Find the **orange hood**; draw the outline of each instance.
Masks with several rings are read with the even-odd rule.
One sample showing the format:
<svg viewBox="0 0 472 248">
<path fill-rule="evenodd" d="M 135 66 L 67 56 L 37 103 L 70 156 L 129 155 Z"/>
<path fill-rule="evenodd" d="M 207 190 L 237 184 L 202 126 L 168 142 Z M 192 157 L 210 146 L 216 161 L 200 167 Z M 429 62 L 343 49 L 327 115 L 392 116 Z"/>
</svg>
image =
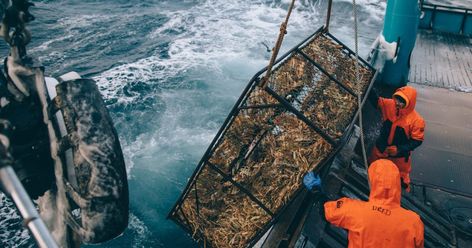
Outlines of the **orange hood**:
<svg viewBox="0 0 472 248">
<path fill-rule="evenodd" d="M 371 186 L 369 202 L 374 202 L 380 205 L 400 206 L 401 191 L 400 178 L 399 170 L 395 164 L 389 160 L 384 159 L 380 159 L 373 162 L 369 168 L 368 173 L 369 179 Z"/>
<path fill-rule="evenodd" d="M 399 113 L 402 117 L 403 116 L 410 113 L 415 109 L 417 93 L 416 89 L 407 85 L 396 90 L 393 96 L 398 96 L 402 98 L 406 101 L 406 104 L 405 108 L 401 109 Z"/>
</svg>

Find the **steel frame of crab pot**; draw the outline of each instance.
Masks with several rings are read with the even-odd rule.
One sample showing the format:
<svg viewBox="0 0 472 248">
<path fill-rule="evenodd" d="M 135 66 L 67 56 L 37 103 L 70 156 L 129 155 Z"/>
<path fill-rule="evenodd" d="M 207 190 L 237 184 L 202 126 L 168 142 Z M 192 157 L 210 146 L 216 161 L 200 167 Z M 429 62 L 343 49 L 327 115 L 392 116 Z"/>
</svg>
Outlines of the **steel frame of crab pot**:
<svg viewBox="0 0 472 248">
<path fill-rule="evenodd" d="M 197 230 L 193 230 L 182 208 L 185 200 L 189 198 L 189 194 L 194 192 L 195 203 L 197 214 L 200 210 L 197 182 L 204 168 L 222 177 L 223 183 L 228 183 L 247 196 L 252 202 L 257 204 L 271 219 L 267 222 L 252 235 L 243 246 L 249 246 L 255 244 L 260 237 L 270 228 L 293 199 L 303 190 L 299 187 L 287 197 L 288 201 L 283 203 L 274 210 L 267 206 L 243 185 L 235 180 L 233 171 L 245 166 L 244 161 L 231 165 L 227 172 L 210 162 L 217 148 L 225 141 L 225 137 L 241 111 L 270 109 L 276 111 L 279 116 L 282 110 L 292 117 L 294 117 L 330 146 L 329 152 L 314 165 L 308 165 L 316 168 L 307 168 L 318 172 L 327 169 L 336 155 L 349 139 L 359 114 L 359 110 L 364 106 L 368 95 L 378 74 L 371 65 L 361 58 L 356 61 L 354 52 L 328 32 L 325 27 L 321 27 L 315 32 L 277 60 L 273 72 L 276 73 L 288 60 L 297 56 L 302 59 L 323 77 L 327 78 L 328 85 L 334 85 L 342 92 L 356 100 L 357 96 L 354 89 L 345 83 L 345 78 L 338 73 L 353 73 L 353 71 L 345 70 L 333 72 L 319 61 L 306 53 L 304 49 L 310 44 L 321 38 L 334 44 L 339 53 L 346 60 L 351 60 L 360 64 L 360 68 L 368 72 L 369 78 L 364 79 L 365 84 L 362 90 L 362 100 L 360 108 L 357 108 L 357 101 L 354 105 L 353 112 L 349 113 L 348 125 L 343 128 L 342 134 L 336 137 L 327 132 L 326 128 L 320 127 L 313 118 L 309 118 L 298 107 L 294 99 L 280 94 L 271 86 L 274 74 L 270 74 L 271 78 L 263 89 L 259 87 L 267 68 L 261 70 L 255 74 L 246 87 L 225 121 L 208 148 L 190 179 L 184 191 L 167 217 L 173 220 L 186 231 L 192 234 L 200 243 L 210 247 L 215 246 L 210 242 Z M 241 149 L 239 156 L 243 160 L 247 159 L 259 145 L 264 136 L 274 130 L 272 129 L 260 133 L 254 136 L 251 143 L 247 144 L 245 149 Z M 248 100 L 256 90 L 261 90 L 277 101 L 263 104 L 247 105 Z"/>
</svg>

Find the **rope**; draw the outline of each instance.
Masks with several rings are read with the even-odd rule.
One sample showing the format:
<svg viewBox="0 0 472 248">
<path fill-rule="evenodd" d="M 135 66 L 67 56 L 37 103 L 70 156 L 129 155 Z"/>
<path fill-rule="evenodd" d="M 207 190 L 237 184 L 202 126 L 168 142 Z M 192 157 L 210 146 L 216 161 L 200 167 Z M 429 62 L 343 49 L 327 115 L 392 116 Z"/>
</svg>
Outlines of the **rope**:
<svg viewBox="0 0 472 248">
<path fill-rule="evenodd" d="M 325 26 L 325 30 L 328 31 L 329 29 L 330 21 L 332 6 L 332 0 L 329 0 L 328 5 L 327 14 Z"/>
<path fill-rule="evenodd" d="M 353 0 L 353 13 L 354 17 L 355 49 L 355 53 L 356 59 L 355 68 L 357 92 L 357 96 L 358 104 L 360 133 L 360 137 L 362 152 L 363 159 L 366 172 L 368 171 L 368 163 L 367 159 L 365 146 L 363 129 L 362 112 L 361 106 L 362 100 L 362 90 L 360 82 L 359 63 L 358 64 L 359 59 L 358 50 L 358 16 L 356 4 L 356 0 Z M 370 183 L 368 179 L 369 187 L 370 189 Z"/>
<path fill-rule="evenodd" d="M 291 4 L 289 7 L 287 15 L 285 21 L 281 24 L 280 28 L 280 32 L 275 46 L 274 46 L 272 55 L 269 64 L 267 68 L 267 71 L 262 81 L 261 87 L 264 88 L 266 85 L 270 76 L 272 68 L 274 64 L 281 46 L 284 37 L 287 32 L 286 30 L 288 23 L 289 18 L 291 14 L 292 10 L 294 6 L 295 0 L 292 0 Z"/>
</svg>

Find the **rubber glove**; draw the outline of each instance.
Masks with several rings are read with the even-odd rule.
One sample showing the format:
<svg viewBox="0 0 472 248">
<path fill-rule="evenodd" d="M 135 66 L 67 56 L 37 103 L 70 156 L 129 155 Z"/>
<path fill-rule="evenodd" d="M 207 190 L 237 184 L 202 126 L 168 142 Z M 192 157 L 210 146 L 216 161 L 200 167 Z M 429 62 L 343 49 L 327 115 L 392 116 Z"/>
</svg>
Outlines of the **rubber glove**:
<svg viewBox="0 0 472 248">
<path fill-rule="evenodd" d="M 387 154 L 390 156 L 396 156 L 398 154 L 398 150 L 397 146 L 388 146 L 386 149 Z"/>
<path fill-rule="evenodd" d="M 311 191 L 312 190 L 315 188 L 320 188 L 321 186 L 321 180 L 319 176 L 313 172 L 311 171 L 305 175 L 303 179 L 303 183 L 307 189 Z"/>
</svg>

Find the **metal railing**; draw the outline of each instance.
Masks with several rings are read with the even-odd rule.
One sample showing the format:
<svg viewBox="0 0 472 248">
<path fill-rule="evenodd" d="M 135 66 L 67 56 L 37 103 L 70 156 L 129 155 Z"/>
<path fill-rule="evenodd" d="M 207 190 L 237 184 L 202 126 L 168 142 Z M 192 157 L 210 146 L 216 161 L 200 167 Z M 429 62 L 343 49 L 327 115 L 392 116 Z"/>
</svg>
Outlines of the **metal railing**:
<svg viewBox="0 0 472 248">
<path fill-rule="evenodd" d="M 419 27 L 425 29 L 430 29 L 443 32 L 472 36 L 472 9 L 468 8 L 442 5 L 438 4 L 434 4 L 422 2 L 421 7 L 422 15 L 421 15 Z"/>
</svg>

